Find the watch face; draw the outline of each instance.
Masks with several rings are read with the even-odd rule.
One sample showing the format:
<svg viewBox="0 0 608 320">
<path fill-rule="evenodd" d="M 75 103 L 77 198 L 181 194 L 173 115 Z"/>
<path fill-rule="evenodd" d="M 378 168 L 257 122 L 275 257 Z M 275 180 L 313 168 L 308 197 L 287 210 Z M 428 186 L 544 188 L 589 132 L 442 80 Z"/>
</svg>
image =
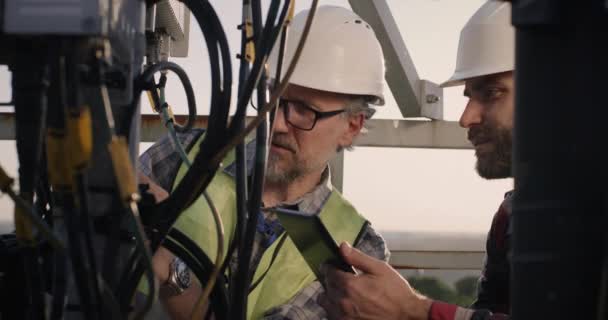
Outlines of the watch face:
<svg viewBox="0 0 608 320">
<path fill-rule="evenodd" d="M 189 288 L 191 281 L 190 273 L 189 269 L 186 264 L 182 261 L 180 259 L 179 263 L 176 263 L 175 270 L 177 280 L 178 284 L 182 289 L 186 289 Z"/>
</svg>

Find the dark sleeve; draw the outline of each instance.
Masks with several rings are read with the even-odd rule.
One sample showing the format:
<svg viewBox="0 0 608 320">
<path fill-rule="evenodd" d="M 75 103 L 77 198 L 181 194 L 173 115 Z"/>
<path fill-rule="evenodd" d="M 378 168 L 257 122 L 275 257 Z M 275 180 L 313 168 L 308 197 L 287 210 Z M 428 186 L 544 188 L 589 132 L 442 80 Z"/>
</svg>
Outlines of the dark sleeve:
<svg viewBox="0 0 608 320">
<path fill-rule="evenodd" d="M 493 313 L 487 310 L 476 310 L 459 307 L 460 306 L 439 301 L 435 301 L 431 306 L 428 317 L 429 320 L 508 320 L 510 316 L 500 313 Z"/>
<path fill-rule="evenodd" d="M 476 301 L 473 303 L 472 308 L 477 309 L 485 309 L 495 313 L 500 313 L 507 314 L 510 308 L 509 293 L 509 280 L 510 266 L 508 258 L 510 233 L 509 230 L 509 224 L 511 208 L 510 197 L 507 197 L 503 202 L 499 208 L 493 219 L 492 225 L 488 235 L 486 246 L 486 256 L 481 276 L 478 283 L 478 292 Z"/>
<path fill-rule="evenodd" d="M 168 134 L 162 137 L 149 148 L 139 157 L 138 166 L 138 170 L 149 178 L 157 183 L 161 187 L 167 191 L 171 191 L 177 173 L 182 162 L 179 153 L 176 149 L 173 141 Z M 203 129 L 193 129 L 187 132 L 177 134 L 178 139 L 182 146 L 188 150 L 190 149 L 194 141 L 203 133 Z"/>
<path fill-rule="evenodd" d="M 486 255 L 481 276 L 478 283 L 478 291 L 477 298 L 470 309 L 459 307 L 455 305 L 437 301 L 432 304 L 428 320 L 509 320 L 508 312 L 510 308 L 509 293 L 509 262 L 508 257 L 510 233 L 509 223 L 511 211 L 511 195 L 508 194 L 495 215 L 486 241 Z"/>
</svg>

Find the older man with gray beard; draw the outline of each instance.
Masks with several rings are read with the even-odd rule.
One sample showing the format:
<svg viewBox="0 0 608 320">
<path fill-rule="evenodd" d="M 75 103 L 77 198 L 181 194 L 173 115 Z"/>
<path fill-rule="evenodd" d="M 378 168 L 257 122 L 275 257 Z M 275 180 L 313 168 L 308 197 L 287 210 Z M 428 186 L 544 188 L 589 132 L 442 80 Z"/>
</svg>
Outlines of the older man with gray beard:
<svg viewBox="0 0 608 320">
<path fill-rule="evenodd" d="M 317 304 L 317 296 L 324 290 L 273 214 L 267 209 L 277 207 L 297 210 L 307 215 L 316 215 L 336 222 L 337 229 L 327 228 L 335 240 L 350 240 L 363 252 L 383 261 L 388 260 L 389 254 L 383 239 L 331 185 L 328 163 L 341 150 L 350 146 L 374 111 L 370 105 L 383 105 L 384 61 L 380 45 L 371 27 L 351 11 L 341 7 L 323 6 L 318 8 L 305 48 L 287 89 L 281 97 L 274 122 L 262 199 L 263 203 L 250 266 L 253 283 L 264 282 L 251 289 L 248 299 L 249 308 L 247 317 L 253 319 L 321 319 L 326 317 L 325 311 Z M 172 318 L 189 318 L 201 292 L 201 285 L 192 281 L 187 266 L 167 249 L 161 246 L 154 256 L 155 271 L 161 283 L 161 299 Z M 166 136 L 150 148 L 140 157 L 141 179 L 149 183 L 158 200 L 162 200 L 183 175 L 181 160 L 170 139 Z M 215 236 L 209 222 L 209 211 L 202 200 L 183 213 L 174 227 L 187 235 L 211 257 L 205 249 Z M 218 197 L 230 197 L 225 206 L 217 209 L 232 222 L 236 211 L 227 203 L 233 203 L 235 165 L 226 160 L 223 169 L 217 174 L 208 190 L 216 190 Z M 285 52 L 286 64 L 290 61 L 303 28 L 306 16 L 306 12 L 297 15 L 290 30 L 290 40 Z M 178 136 L 182 145 L 195 151 L 203 131 L 199 129 Z M 255 154 L 255 144 L 249 143 L 246 148 L 248 168 L 252 167 Z M 276 68 L 276 55 L 271 55 L 270 68 Z M 239 257 L 233 255 L 230 265 L 232 270 Z M 233 226 L 225 226 L 226 231 Z"/>
</svg>

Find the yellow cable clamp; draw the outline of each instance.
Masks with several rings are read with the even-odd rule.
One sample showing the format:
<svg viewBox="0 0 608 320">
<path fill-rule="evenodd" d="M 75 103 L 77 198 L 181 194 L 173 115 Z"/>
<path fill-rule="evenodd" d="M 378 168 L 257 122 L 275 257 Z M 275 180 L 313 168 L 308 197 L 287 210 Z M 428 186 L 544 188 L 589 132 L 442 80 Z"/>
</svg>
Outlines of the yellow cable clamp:
<svg viewBox="0 0 608 320">
<path fill-rule="evenodd" d="M 175 123 L 175 117 L 173 112 L 171 106 L 167 104 L 166 111 L 167 118 L 166 121 L 170 121 L 174 123 Z"/>
<path fill-rule="evenodd" d="M 66 188 L 71 189 L 73 184 L 72 173 L 72 168 L 70 158 L 65 156 L 70 155 L 70 150 L 66 135 L 63 131 L 53 128 L 47 128 L 47 137 L 46 141 L 47 145 L 48 171 L 50 183 L 56 188 Z"/>
<path fill-rule="evenodd" d="M 286 26 L 290 24 L 294 17 L 295 13 L 295 0 L 292 0 L 290 4 L 290 6 L 287 18 L 285 22 L 285 24 Z"/>
<path fill-rule="evenodd" d="M 87 105 L 77 114 L 69 114 L 67 123 L 68 137 L 68 145 L 70 149 L 70 160 L 73 169 L 82 169 L 86 167 L 90 161 L 93 147 L 92 128 L 92 124 L 90 110 Z"/>
<path fill-rule="evenodd" d="M 108 148 L 111 158 L 118 186 L 121 199 L 125 201 L 129 201 L 134 200 L 137 195 L 137 189 L 135 176 L 128 152 L 127 142 L 124 137 L 113 136 L 111 141 L 108 146 Z"/>
<path fill-rule="evenodd" d="M 253 29 L 253 24 L 250 19 L 246 19 L 244 27 L 245 27 L 245 32 L 247 40 L 246 48 L 245 53 L 245 59 L 250 62 L 252 63 L 255 59 L 255 43 L 253 37 L 254 34 Z"/>
</svg>

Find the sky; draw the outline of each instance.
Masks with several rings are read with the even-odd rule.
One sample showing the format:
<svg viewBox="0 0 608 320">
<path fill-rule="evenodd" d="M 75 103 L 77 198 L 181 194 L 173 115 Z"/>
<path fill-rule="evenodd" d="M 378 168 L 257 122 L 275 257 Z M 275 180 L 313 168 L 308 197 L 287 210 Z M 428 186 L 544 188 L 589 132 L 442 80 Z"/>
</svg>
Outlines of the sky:
<svg viewBox="0 0 608 320">
<path fill-rule="evenodd" d="M 345 154 L 344 194 L 372 223 L 377 230 L 389 232 L 486 233 L 492 218 L 505 192 L 512 188 L 512 179 L 492 181 L 483 180 L 474 172 L 475 158 L 473 150 L 453 150 L 401 148 L 397 149 L 360 147 Z M 459 32 L 468 19 L 485 0 L 387 0 L 416 68 L 420 78 L 439 83 L 449 78 L 454 69 Z M 199 115 L 208 113 L 209 87 L 208 63 L 204 41 L 196 23 L 192 18 L 189 57 L 171 59 L 186 70 L 193 84 L 196 95 Z M 239 22 L 241 11 L 238 1 L 211 0 L 219 15 L 226 31 L 233 57 L 239 47 L 240 35 L 236 27 Z M 463 109 L 466 101 L 462 95 L 462 86 L 444 90 L 444 113 L 447 120 L 456 121 Z M 15 177 L 17 168 L 14 141 L 0 141 L 0 164 Z M 185 112 L 185 98 L 180 85 L 170 76 L 167 91 L 167 99 L 177 113 Z M 387 92 L 387 104 L 379 108 L 375 118 L 400 119 L 401 115 L 391 93 Z M 0 67 L 0 101 L 10 101 L 10 74 L 5 67 Z M 12 221 L 12 205 L 6 196 L 0 196 L 0 224 Z M 350 7 L 347 0 L 321 0 L 320 3 Z M 310 1 L 297 1 L 297 11 L 304 9 L 310 5 Z M 143 113 L 151 113 L 149 106 L 142 106 Z M 236 73 L 237 65 L 236 59 L 232 66 Z"/>
</svg>

